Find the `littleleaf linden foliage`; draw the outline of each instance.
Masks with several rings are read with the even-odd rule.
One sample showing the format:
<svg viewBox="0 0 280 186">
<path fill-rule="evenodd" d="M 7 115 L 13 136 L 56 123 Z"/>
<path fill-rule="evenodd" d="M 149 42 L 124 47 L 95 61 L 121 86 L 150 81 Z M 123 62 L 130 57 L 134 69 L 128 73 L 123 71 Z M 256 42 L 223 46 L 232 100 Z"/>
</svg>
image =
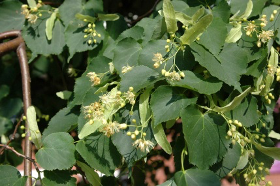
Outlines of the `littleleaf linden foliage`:
<svg viewBox="0 0 280 186">
<path fill-rule="evenodd" d="M 35 63 L 37 56 L 56 56 L 63 61 L 69 77 L 76 81 L 73 90 L 61 93 L 63 99 L 67 101 L 67 106 L 49 120 L 48 116 L 40 113 L 36 107 L 30 107 L 29 115 L 23 117 L 23 122 L 27 121 L 32 124 L 32 136 L 29 140 L 33 142 L 36 148 L 36 162 L 44 169 L 45 177 L 42 181 L 46 185 L 61 182 L 60 178 L 55 178 L 52 173 L 60 175 L 65 184 L 75 184 L 75 180 L 71 179 L 73 166 L 80 167 L 77 172 L 83 174 L 90 185 L 103 185 L 103 181 L 94 171 L 99 171 L 106 176 L 112 176 L 115 170 L 119 169 L 123 173 L 130 175 L 134 185 L 133 170 L 137 167 L 145 171 L 146 161 L 161 149 L 175 157 L 176 169 L 162 185 L 220 186 L 220 180 L 226 176 L 232 176 L 241 185 L 255 186 L 260 185 L 269 186 L 273 183 L 265 178 L 274 159 L 280 160 L 280 149 L 275 148 L 271 138 L 278 135 L 273 129 L 274 125 L 273 111 L 280 94 L 280 65 L 279 61 L 280 39 L 280 2 L 264 0 L 260 3 L 250 0 L 210 0 L 193 2 L 182 0 L 163 0 L 148 18 L 141 19 L 134 25 L 125 26 L 118 32 L 125 21 L 122 16 L 115 14 L 105 14 L 102 0 L 65 0 L 61 5 L 52 7 L 43 1 L 28 0 L 28 4 L 17 5 L 20 14 L 25 21 L 23 26 L 18 22 L 27 46 L 35 45 L 39 42 L 45 43 L 39 47 L 30 47 L 30 64 Z M 25 180 L 17 175 L 14 167 L 2 164 L 0 170 L 7 168 L 11 173 L 7 184 L 14 184 L 15 180 Z M 179 125 L 180 129 L 174 143 L 170 143 L 165 133 L 166 129 L 171 129 Z M 86 57 L 86 71 L 76 68 L 75 62 L 79 53 Z M 36 117 L 50 121 L 45 131 L 39 131 Z M 9 136 L 9 130 L 1 131 L 1 143 L 5 143 L 4 138 Z M 78 135 L 69 136 L 68 132 L 73 132 Z M 7 4 L 2 3 L 0 7 L 6 8 Z M 53 46 L 58 47 L 55 52 Z M 0 17 L 5 13 L 0 12 Z"/>
</svg>

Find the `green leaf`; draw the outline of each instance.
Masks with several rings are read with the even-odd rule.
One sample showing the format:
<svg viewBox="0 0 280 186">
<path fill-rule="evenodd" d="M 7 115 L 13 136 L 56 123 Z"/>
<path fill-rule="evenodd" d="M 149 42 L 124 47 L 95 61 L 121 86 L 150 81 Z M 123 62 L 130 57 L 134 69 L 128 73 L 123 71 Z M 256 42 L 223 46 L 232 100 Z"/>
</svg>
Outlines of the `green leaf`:
<svg viewBox="0 0 280 186">
<path fill-rule="evenodd" d="M 231 14 L 229 5 L 228 4 L 226 1 L 220 1 L 220 3 L 212 9 L 213 15 L 214 17 L 218 17 L 222 19 L 225 23 L 228 23 L 229 21 L 230 14 Z"/>
<path fill-rule="evenodd" d="M 237 143 L 230 148 L 228 150 L 224 157 L 218 170 L 215 170 L 215 173 L 221 178 L 225 177 L 231 171 L 236 167 L 239 161 L 239 160 L 241 153 L 241 145 L 240 147 L 239 143 Z"/>
<path fill-rule="evenodd" d="M 195 43 L 194 42 L 191 46 L 192 52 L 199 64 L 206 68 L 210 73 L 212 75 L 216 77 L 220 80 L 225 82 L 227 84 L 232 86 L 241 92 L 240 83 L 239 84 L 240 77 L 242 74 L 246 73 L 247 62 L 248 60 L 246 51 L 245 51 L 240 48 L 235 44 L 228 44 L 223 47 L 223 49 L 219 55 L 220 56 L 214 56 L 203 47 Z M 235 55 L 237 53 L 240 55 Z"/>
<path fill-rule="evenodd" d="M 163 15 L 164 15 L 167 28 L 167 30 L 170 34 L 171 31 L 171 33 L 175 33 L 178 29 L 177 24 L 175 13 L 175 11 L 172 4 L 170 0 L 164 0 L 163 3 Z"/>
<path fill-rule="evenodd" d="M 262 95 L 265 95 L 270 92 L 270 87 L 271 89 L 272 84 L 274 81 L 274 73 L 267 73 L 266 77 L 265 78 L 264 83 L 265 87 L 264 88 L 261 92 Z M 273 47 L 271 47 L 270 57 L 269 58 L 268 65 L 270 65 L 272 69 L 276 69 L 278 65 L 279 55 L 275 48 Z"/>
<path fill-rule="evenodd" d="M 59 169 L 59 170 L 68 169 L 72 167 L 75 163 L 75 147 L 73 138 L 67 133 L 63 132 L 59 132 L 57 133 L 53 133 L 47 136 L 43 141 L 43 146 L 36 154 L 36 159 L 40 166 L 46 170 L 50 170 Z"/>
<path fill-rule="evenodd" d="M 171 154 L 172 152 L 172 148 L 169 142 L 168 141 L 162 126 L 162 124 L 157 124 L 159 125 L 155 126 L 153 124 L 152 128 L 154 136 L 157 142 L 162 148 L 166 153 Z"/>
<path fill-rule="evenodd" d="M 1 107 L 0 108 L 0 116 L 7 117 L 5 118 L 9 118 L 13 117 L 13 116 L 18 114 L 21 110 L 23 106 L 22 100 L 19 98 L 12 98 L 8 99 L 3 99 L 0 103 Z"/>
<path fill-rule="evenodd" d="M 29 129 L 31 140 L 35 145 L 37 149 L 41 148 L 42 144 L 41 139 L 41 133 L 38 127 L 37 121 L 36 118 L 36 112 L 34 106 L 29 106 L 27 109 L 27 120 L 29 128 Z"/>
<path fill-rule="evenodd" d="M 0 157 L 0 164 L 6 164 L 17 167 L 18 166 L 22 164 L 24 159 L 21 157 L 17 156 L 14 152 L 9 150 L 5 150 L 1 156 Z M 14 141 L 10 143 L 9 146 L 13 148 L 18 152 L 22 154 L 23 154 L 23 151 L 21 141 L 17 142 Z M 1 139 L 2 141 L 0 142 L 4 143 L 5 142 Z M 1 126 L 1 122 L 0 120 L 0 124 Z"/>
<path fill-rule="evenodd" d="M 252 88 L 250 87 L 248 88 L 238 96 L 235 97 L 230 103 L 225 106 L 221 107 L 215 106 L 213 109 L 213 111 L 220 112 L 226 112 L 232 110 L 236 107 L 239 106 L 243 99 L 251 92 Z"/>
<path fill-rule="evenodd" d="M 70 56 L 68 58 L 68 62 L 73 57 L 75 53 L 79 52 L 83 52 L 89 50 L 91 50 L 97 47 L 100 42 L 104 39 L 104 36 L 105 32 L 101 21 L 95 24 L 96 25 L 95 29 L 97 33 L 101 34 L 101 37 L 93 37 L 95 38 L 97 42 L 96 43 L 88 44 L 87 41 L 88 38 L 84 38 L 85 32 L 84 34 L 84 29 L 86 29 L 88 24 L 85 22 L 75 19 L 73 20 L 75 21 L 70 22 L 65 31 L 65 40 L 67 45 L 69 49 Z"/>
<path fill-rule="evenodd" d="M 32 8 L 36 7 L 36 1 L 34 0 L 27 0 L 29 7 Z"/>
<path fill-rule="evenodd" d="M 74 90 L 74 98 L 70 105 L 72 107 L 75 105 L 79 105 L 84 104 L 82 105 L 87 105 L 91 104 L 91 103 L 99 100 L 99 95 L 95 94 L 99 87 L 94 86 L 93 87 L 91 82 L 90 81 L 89 77 L 86 76 L 88 72 L 103 73 L 109 71 L 109 67 L 108 63 L 112 61 L 108 58 L 101 56 L 100 56 L 93 58 L 89 63 L 87 69 L 83 74 L 83 75 L 76 80 Z M 104 80 L 107 77 L 103 77 Z M 103 79 L 101 82 L 102 83 Z"/>
<path fill-rule="evenodd" d="M 264 154 L 271 157 L 276 160 L 280 160 L 280 149 L 276 147 L 267 147 L 263 146 L 260 144 L 256 142 L 253 142 L 253 143 L 258 150 Z"/>
<path fill-rule="evenodd" d="M 195 23 L 204 15 L 205 11 L 205 9 L 203 8 L 201 8 L 197 10 L 192 17 L 193 23 Z"/>
<path fill-rule="evenodd" d="M 127 38 L 122 40 L 116 45 L 114 52 L 114 54 L 113 63 L 115 68 L 118 73 L 118 74 L 122 75 L 122 67 L 129 65 L 130 66 L 136 66 L 138 62 L 139 53 L 142 48 L 141 49 L 141 45 L 136 42 L 137 41 L 131 38 Z"/>
<path fill-rule="evenodd" d="M 167 81 L 173 86 L 175 86 L 187 88 L 198 92 L 201 94 L 211 95 L 217 92 L 221 89 L 223 83 L 216 78 L 214 77 L 212 77 L 205 79 L 202 75 L 193 73 L 192 71 L 183 71 L 185 75 L 185 77 L 179 81 Z"/>
<path fill-rule="evenodd" d="M 1 100 L 1 99 L 5 97 L 9 94 L 10 90 L 10 87 L 6 85 L 0 85 L 0 102 Z"/>
<path fill-rule="evenodd" d="M 183 25 L 190 25 L 192 22 L 192 18 L 189 16 L 181 12 L 175 12 L 175 16 L 177 20 L 181 22 Z"/>
<path fill-rule="evenodd" d="M 221 184 L 219 179 L 213 172 L 208 170 L 193 169 L 189 169 L 184 172 L 182 171 L 177 172 L 174 176 L 175 184 L 176 182 L 177 186 L 217 186 Z"/>
<path fill-rule="evenodd" d="M 119 19 L 119 16 L 116 14 L 98 14 L 98 19 L 102 21 L 115 21 Z"/>
<path fill-rule="evenodd" d="M 51 171 L 45 170 L 44 173 L 44 178 L 42 180 L 44 186 L 54 186 L 52 185 L 61 186 L 75 186 L 77 179 L 71 176 L 71 172 L 67 170 L 61 170 L 63 171 L 55 170 Z"/>
<path fill-rule="evenodd" d="M 1 174 L 0 180 L 1 184 L 7 186 L 24 186 L 27 179 L 27 176 L 21 177 L 20 173 L 15 167 L 8 165 L 0 165 L 0 176 Z"/>
<path fill-rule="evenodd" d="M 257 112 L 258 109 L 257 100 L 255 97 L 248 96 L 248 97 L 244 99 L 242 103 L 241 103 L 232 110 L 230 112 L 226 113 L 227 116 L 233 120 L 237 120 L 241 122 L 243 126 L 248 127 L 249 127 L 255 124 L 259 121 L 259 116 Z"/>
<path fill-rule="evenodd" d="M 94 23 L 97 19 L 94 17 L 87 15 L 85 15 L 78 13 L 74 16 L 77 18 L 81 20 L 82 21 L 86 20 L 84 19 L 88 20 L 84 22 L 89 22 Z"/>
<path fill-rule="evenodd" d="M 77 161 L 77 164 L 80 168 L 81 166 L 82 171 L 85 172 L 86 177 L 90 184 L 94 185 L 95 186 L 99 186 L 101 185 L 101 181 L 98 174 L 96 173 L 94 169 L 91 168 L 87 165 L 86 164 L 79 161 Z"/>
<path fill-rule="evenodd" d="M 197 98 L 188 98 L 184 93 L 185 89 L 168 86 L 161 86 L 152 94 L 151 99 L 151 103 L 150 101 L 152 112 L 153 110 L 154 122 L 155 126 L 163 122 L 175 119 L 180 116 L 180 111 L 188 106 L 188 105 L 195 104 L 197 100 Z"/>
<path fill-rule="evenodd" d="M 7 118 L 3 117 L 0 116 L 0 136 L 4 134 L 13 128 L 13 124 L 11 120 Z"/>
<path fill-rule="evenodd" d="M 246 7 L 245 12 L 238 18 L 242 19 L 246 19 L 251 15 L 253 8 L 253 4 L 252 0 L 249 0 Z"/>
<path fill-rule="evenodd" d="M 159 185 L 156 186 L 177 186 L 173 178 L 171 179 L 170 179 L 163 183 Z"/>
<path fill-rule="evenodd" d="M 165 68 L 167 69 L 171 68 L 172 64 L 173 64 L 173 60 L 171 59 L 166 62 L 165 63 L 165 64 L 160 67 L 156 69 L 154 67 L 154 63 L 156 62 L 152 61 L 154 54 L 159 53 L 163 56 L 165 56 L 166 52 L 165 48 L 166 42 L 166 40 L 150 40 L 145 46 L 140 53 L 139 60 L 139 65 L 143 65 L 155 70 L 156 71 L 159 73 L 161 73 L 161 69 L 162 71 L 164 65 L 166 64 Z"/>
<path fill-rule="evenodd" d="M 280 5 L 280 0 L 272 0 L 273 3 L 279 5 Z"/>
<path fill-rule="evenodd" d="M 144 152 L 132 145 L 136 141 L 132 139 L 131 140 L 131 136 L 128 136 L 127 133 L 128 131 L 133 132 L 135 131 L 135 127 L 129 126 L 126 130 L 122 130 L 119 132 L 114 134 L 111 138 L 113 143 L 116 147 L 119 152 L 123 157 L 128 166 L 128 167 L 132 167 L 136 161 L 146 156 L 148 152 Z M 134 124 L 130 121 L 134 118 L 137 122 L 135 123 L 139 123 L 140 121 L 138 110 L 134 110 L 133 115 L 130 115 L 130 110 L 124 109 L 126 110 L 121 110 L 119 113 L 119 118 L 118 122 L 121 123 L 127 123 L 127 125 L 131 125 Z M 145 140 L 149 140 L 153 143 L 156 143 L 155 142 L 151 127 L 149 124 L 148 127 L 144 128 L 142 131 L 146 133 Z M 136 139 L 141 138 L 138 135 Z M 121 141 L 126 143 L 120 143 Z"/>
<path fill-rule="evenodd" d="M 225 40 L 226 43 L 235 43 L 241 38 L 242 34 L 242 29 L 241 31 L 242 27 L 241 24 L 238 23 L 232 28 L 231 29 L 227 36 Z"/>
<path fill-rule="evenodd" d="M 56 96 L 64 100 L 70 100 L 68 99 L 72 96 L 72 92 L 70 91 L 64 90 L 66 91 L 61 91 L 56 93 Z"/>
<path fill-rule="evenodd" d="M 238 162 L 236 166 L 237 167 L 235 168 L 240 170 L 244 168 L 248 163 L 249 157 L 249 153 L 251 152 L 248 151 L 247 151 L 243 152 L 243 153 L 240 157 Z"/>
<path fill-rule="evenodd" d="M 0 2 L 0 33 L 12 30 L 20 30 L 23 28 L 25 19 L 23 14 L 21 14 L 21 7 L 22 3 L 20 1 L 16 0 L 5 0 L 7 1 Z"/>
<path fill-rule="evenodd" d="M 211 23 L 213 19 L 213 15 L 209 14 L 203 17 L 196 23 L 190 28 L 184 31 L 186 32 L 180 37 L 181 43 L 189 45 L 196 40 L 198 36 L 202 34 Z"/>
<path fill-rule="evenodd" d="M 101 120 L 95 120 L 93 124 L 90 124 L 90 122 L 87 122 L 83 127 L 80 132 L 78 136 L 80 140 L 81 139 L 82 139 L 87 136 L 97 131 L 103 124 Z"/>
<path fill-rule="evenodd" d="M 43 140 L 49 135 L 53 133 L 60 132 L 68 132 L 73 126 L 77 125 L 78 116 L 79 110 L 77 109 L 76 108 L 71 110 L 69 107 L 66 107 L 57 112 L 55 116 L 51 118 L 50 123 L 49 121 L 48 127 L 44 130 L 43 135 Z"/>
<path fill-rule="evenodd" d="M 37 20 L 37 22 L 33 25 L 29 27 L 24 27 L 22 33 L 22 35 L 28 47 L 32 52 L 32 55 L 35 56 L 39 54 L 45 55 L 47 56 L 51 54 L 55 54 L 57 55 L 61 53 L 65 45 L 64 34 L 64 27 L 60 20 L 57 20 L 54 25 L 52 33 L 52 40 L 50 41 L 47 39 L 45 29 L 46 31 L 46 23 L 48 15 L 43 14 L 43 16 L 39 18 L 44 20 L 41 21 Z"/>
<path fill-rule="evenodd" d="M 183 125 L 183 131 L 185 139 L 186 140 L 189 154 L 189 161 L 196 166 L 201 169 L 207 169 L 225 155 L 227 147 L 227 143 L 224 137 L 226 134 L 226 129 L 227 127 L 225 119 L 221 116 L 215 113 L 210 113 L 202 114 L 197 107 L 190 106 L 183 110 L 182 110 L 181 114 Z"/>
<path fill-rule="evenodd" d="M 139 106 L 140 120 L 143 127 L 146 127 L 148 124 L 149 119 L 151 115 L 151 110 L 149 106 L 149 98 L 151 94 L 150 91 L 151 93 L 152 88 L 148 88 L 144 91 L 145 92 L 141 94 L 139 102 Z"/>
<path fill-rule="evenodd" d="M 74 0 L 76 1 L 70 0 L 65 0 L 59 7 L 59 14 L 61 19 L 66 27 L 71 23 L 73 23 L 73 20 L 75 20 L 75 15 L 81 11 L 82 9 L 82 0 Z"/>
<path fill-rule="evenodd" d="M 53 29 L 57 14 L 57 11 L 54 11 L 51 15 L 51 17 L 46 20 L 46 30 L 45 28 L 47 39 L 50 40 L 52 39 L 53 33 L 52 34 Z"/>
<path fill-rule="evenodd" d="M 114 145 L 113 144 L 110 138 L 109 138 L 102 133 L 94 133 L 78 143 L 76 146 L 76 148 L 79 153 L 88 164 L 93 168 L 107 175 L 112 175 L 114 174 L 114 170 L 121 164 L 121 156 Z"/>
<path fill-rule="evenodd" d="M 266 4 L 267 0 L 252 0 L 253 2 L 253 9 L 250 16 L 251 17 L 258 15 L 261 15 L 263 9 Z"/>
<path fill-rule="evenodd" d="M 273 138 L 279 140 L 280 140 L 280 134 L 272 130 L 271 130 L 268 136 L 271 138 Z"/>
<path fill-rule="evenodd" d="M 205 31 L 198 42 L 200 44 L 206 47 L 212 54 L 217 55 L 219 54 L 225 41 L 227 35 L 227 31 L 226 24 L 221 18 L 214 18 L 212 22 L 208 28 Z"/>
<path fill-rule="evenodd" d="M 136 66 L 130 71 L 124 74 L 120 83 L 120 91 L 124 92 L 128 91 L 129 87 L 133 87 L 134 88 L 134 92 L 138 92 L 141 89 L 149 86 L 153 84 L 157 81 L 159 81 L 159 75 L 156 71 L 145 66 Z"/>
</svg>

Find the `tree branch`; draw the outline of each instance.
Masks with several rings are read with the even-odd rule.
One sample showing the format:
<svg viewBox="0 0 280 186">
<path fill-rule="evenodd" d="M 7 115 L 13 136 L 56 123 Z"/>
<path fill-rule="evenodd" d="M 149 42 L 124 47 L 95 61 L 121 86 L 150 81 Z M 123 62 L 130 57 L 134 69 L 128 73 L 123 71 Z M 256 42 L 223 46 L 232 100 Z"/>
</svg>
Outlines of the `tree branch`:
<svg viewBox="0 0 280 186">
<path fill-rule="evenodd" d="M 40 173 L 42 171 L 40 171 L 38 166 L 37 165 L 35 160 L 20 153 L 14 149 L 14 148 L 4 144 L 0 144 L 0 146 L 1 146 L 5 149 L 7 149 L 13 152 L 18 156 L 26 159 L 33 163 L 33 164 L 35 168 L 38 173 L 39 180 L 40 180 L 42 186 L 42 181 Z"/>
<path fill-rule="evenodd" d="M 24 115 L 22 115 L 17 124 L 16 125 L 16 126 L 12 135 L 10 139 L 7 143 L 6 145 L 9 145 L 11 142 L 12 141 L 14 140 L 15 136 L 16 133 L 18 128 L 21 123 L 23 116 Z M 0 150 L 0 155 L 2 155 L 5 148 L 6 147 L 2 147 Z"/>
<path fill-rule="evenodd" d="M 24 41 L 19 30 L 13 30 L 15 31 L 10 31 L 2 33 L 0 33 L 0 40 L 7 39 L 12 37 L 13 39 L 4 43 L 0 44 L 0 56 L 9 51 L 17 49 L 17 57 L 18 55 L 21 70 L 22 82 L 23 101 L 24 103 L 24 113 L 26 116 L 27 112 L 27 108 L 32 105 L 31 104 L 30 81 L 30 76 L 29 69 Z M 25 123 L 25 134 L 26 132 L 24 151 L 24 156 L 26 157 L 24 160 L 24 175 L 29 177 L 28 178 L 26 184 L 26 186 L 31 186 L 32 184 L 32 165 L 30 159 L 32 156 L 32 145 L 29 139 L 30 134 L 29 133 L 29 126 L 27 120 Z"/>
</svg>

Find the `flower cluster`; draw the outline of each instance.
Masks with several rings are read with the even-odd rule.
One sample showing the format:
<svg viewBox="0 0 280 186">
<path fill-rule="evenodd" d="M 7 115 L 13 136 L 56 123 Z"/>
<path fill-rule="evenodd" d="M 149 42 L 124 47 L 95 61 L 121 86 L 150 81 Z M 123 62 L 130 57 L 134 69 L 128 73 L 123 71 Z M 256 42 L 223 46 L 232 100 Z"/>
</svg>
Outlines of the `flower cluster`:
<svg viewBox="0 0 280 186">
<path fill-rule="evenodd" d="M 100 75 L 95 73 L 96 72 L 89 72 L 88 74 L 87 72 L 87 77 L 89 77 L 91 82 L 93 83 L 93 86 L 99 85 L 101 81 Z"/>
<path fill-rule="evenodd" d="M 153 149 L 154 143 L 148 140 L 142 139 L 138 139 L 133 143 L 133 147 L 134 146 L 138 148 L 142 151 L 144 152 L 146 152 L 144 151 L 149 152 L 152 147 Z"/>
<path fill-rule="evenodd" d="M 244 28 L 246 32 L 246 35 L 252 37 L 252 34 L 255 32 L 257 36 L 258 39 L 257 44 L 258 47 L 261 47 L 262 43 L 264 44 L 268 42 L 274 35 L 273 31 L 271 30 L 263 30 L 263 28 L 267 25 L 268 21 L 267 22 L 267 17 L 266 15 L 262 15 L 260 19 L 258 19 L 262 22 L 258 25 L 260 26 L 260 31 L 258 31 L 258 27 L 253 19 L 253 21 L 248 21 L 247 27 L 246 25 Z M 274 20 L 274 16 L 277 14 L 277 10 L 274 10 L 270 17 L 270 21 L 272 21 Z"/>
<path fill-rule="evenodd" d="M 33 24 L 37 21 L 38 17 L 40 17 L 43 15 L 37 10 L 43 5 L 41 0 L 39 0 L 36 6 L 37 7 L 30 8 L 28 5 L 24 4 L 22 5 L 21 10 L 22 10 L 21 14 L 23 14 L 28 21 L 29 22 L 32 24 Z"/>
<path fill-rule="evenodd" d="M 98 33 L 95 28 L 97 26 L 93 23 L 89 23 L 86 29 L 84 29 L 84 31 L 86 34 L 84 36 L 85 39 L 86 37 L 88 45 L 90 45 L 94 43 L 94 44 L 97 43 L 96 37 L 101 37 L 101 34 Z M 86 21 L 88 20 L 83 20 Z"/>
<path fill-rule="evenodd" d="M 127 66 L 123 66 L 122 69 L 122 73 L 124 74 L 132 70 L 134 68 L 128 65 Z"/>
<path fill-rule="evenodd" d="M 108 137 L 112 136 L 115 133 L 119 132 L 120 129 L 125 129 L 127 128 L 127 124 L 123 123 L 124 124 L 119 124 L 118 122 L 114 121 L 113 122 L 111 121 L 107 123 L 106 123 L 104 127 L 103 125 L 103 127 L 99 129 L 99 131 L 104 133 L 104 135 L 106 135 Z"/>
<path fill-rule="evenodd" d="M 135 103 L 135 94 L 133 92 L 133 87 L 129 87 L 129 90 L 128 91 L 124 93 L 124 96 L 125 100 L 126 100 L 132 105 L 136 104 Z"/>
<path fill-rule="evenodd" d="M 164 69 L 162 69 L 162 75 L 168 78 L 172 81 L 177 81 L 182 80 L 180 79 L 185 77 L 185 76 L 184 72 L 181 72 L 179 73 L 174 70 L 170 73 L 171 72 L 169 72 Z"/>
<path fill-rule="evenodd" d="M 154 68 L 159 68 L 162 63 L 164 62 L 164 58 L 163 58 L 161 53 L 158 53 L 154 54 L 154 56 L 152 60 L 152 61 L 156 62 L 154 64 Z"/>
</svg>

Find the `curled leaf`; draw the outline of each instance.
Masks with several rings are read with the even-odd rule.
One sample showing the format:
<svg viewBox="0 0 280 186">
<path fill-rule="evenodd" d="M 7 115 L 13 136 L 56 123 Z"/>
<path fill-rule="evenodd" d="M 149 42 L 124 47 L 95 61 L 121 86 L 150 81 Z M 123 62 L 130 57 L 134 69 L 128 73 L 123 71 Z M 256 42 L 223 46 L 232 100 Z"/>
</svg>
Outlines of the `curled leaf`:
<svg viewBox="0 0 280 186">
<path fill-rule="evenodd" d="M 241 38 L 242 34 L 241 28 L 241 24 L 238 23 L 236 26 L 237 27 L 233 27 L 228 34 L 225 41 L 227 43 L 234 43 L 236 42 Z"/>
</svg>

